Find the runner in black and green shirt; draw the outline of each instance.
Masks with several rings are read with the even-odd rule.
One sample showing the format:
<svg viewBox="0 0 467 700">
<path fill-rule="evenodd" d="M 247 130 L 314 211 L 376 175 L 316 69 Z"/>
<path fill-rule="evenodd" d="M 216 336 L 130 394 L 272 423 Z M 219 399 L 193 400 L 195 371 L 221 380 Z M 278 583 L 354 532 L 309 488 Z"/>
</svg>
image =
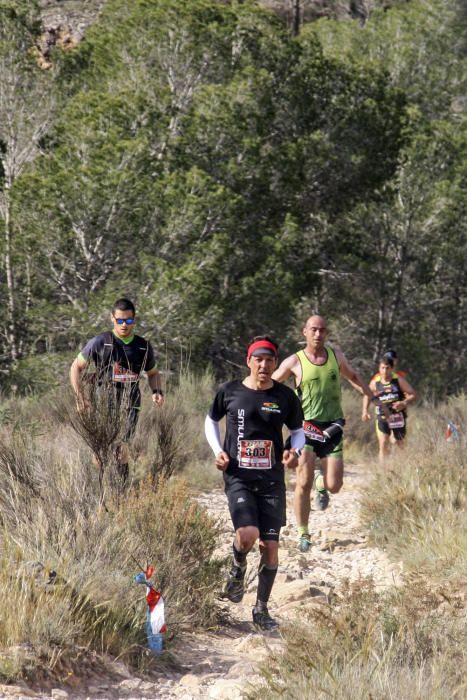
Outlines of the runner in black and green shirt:
<svg viewBox="0 0 467 700">
<path fill-rule="evenodd" d="M 402 448 L 404 439 L 406 435 L 407 415 L 407 405 L 416 399 L 415 391 L 405 378 L 394 369 L 394 361 L 386 352 L 379 362 L 379 370 L 370 382 L 370 387 L 380 404 L 376 409 L 376 431 L 379 447 L 379 462 L 383 463 L 388 454 L 390 447 L 391 436 L 398 448 Z M 372 419 L 369 413 L 369 398 L 364 395 L 362 417 L 364 421 Z M 384 416 L 383 407 L 389 409 L 389 415 Z"/>
<path fill-rule="evenodd" d="M 124 400 L 127 405 L 127 423 L 123 440 L 117 448 L 117 458 L 119 473 L 124 483 L 128 477 L 128 451 L 127 444 L 135 430 L 141 404 L 141 396 L 139 386 L 140 376 L 145 372 L 151 389 L 153 402 L 157 405 L 162 405 L 164 401 L 160 374 L 156 367 L 154 352 L 150 343 L 142 337 L 135 334 L 135 307 L 129 299 L 121 298 L 116 301 L 111 311 L 112 329 L 97 336 L 88 341 L 72 364 L 70 371 L 70 380 L 76 396 L 79 411 L 87 411 L 89 407 L 83 387 L 83 376 L 91 363 L 95 370 L 94 379 L 98 385 L 110 388 L 109 397 L 115 399 L 118 405 Z"/>
</svg>

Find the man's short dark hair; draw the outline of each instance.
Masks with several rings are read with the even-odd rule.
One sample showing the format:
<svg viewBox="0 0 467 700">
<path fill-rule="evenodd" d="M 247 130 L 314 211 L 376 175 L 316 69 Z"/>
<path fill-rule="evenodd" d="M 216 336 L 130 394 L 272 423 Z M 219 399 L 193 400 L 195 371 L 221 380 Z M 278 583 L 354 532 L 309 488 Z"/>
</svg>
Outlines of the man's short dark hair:
<svg viewBox="0 0 467 700">
<path fill-rule="evenodd" d="M 125 298 L 119 298 L 114 304 L 112 308 L 112 314 L 114 314 L 116 310 L 125 311 L 131 311 L 135 316 L 135 307 L 133 303 L 129 299 Z"/>
<path fill-rule="evenodd" d="M 393 368 L 394 366 L 394 361 L 392 357 L 387 353 L 386 353 L 381 357 L 380 362 L 380 364 L 386 364 Z"/>
</svg>

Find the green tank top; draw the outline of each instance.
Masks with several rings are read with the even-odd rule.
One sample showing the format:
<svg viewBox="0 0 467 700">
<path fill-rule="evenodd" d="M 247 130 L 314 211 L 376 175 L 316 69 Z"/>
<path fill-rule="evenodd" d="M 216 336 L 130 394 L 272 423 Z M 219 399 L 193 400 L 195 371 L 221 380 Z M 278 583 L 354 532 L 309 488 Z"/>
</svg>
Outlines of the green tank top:
<svg viewBox="0 0 467 700">
<path fill-rule="evenodd" d="M 328 421 L 333 421 L 339 418 L 344 418 L 341 403 L 341 391 L 339 366 L 334 352 L 330 346 L 325 346 L 327 353 L 327 361 L 321 365 L 313 364 L 308 358 L 303 350 L 296 353 L 301 365 L 302 373 L 301 383 L 297 388 L 297 392 L 302 404 L 305 420 Z"/>
</svg>

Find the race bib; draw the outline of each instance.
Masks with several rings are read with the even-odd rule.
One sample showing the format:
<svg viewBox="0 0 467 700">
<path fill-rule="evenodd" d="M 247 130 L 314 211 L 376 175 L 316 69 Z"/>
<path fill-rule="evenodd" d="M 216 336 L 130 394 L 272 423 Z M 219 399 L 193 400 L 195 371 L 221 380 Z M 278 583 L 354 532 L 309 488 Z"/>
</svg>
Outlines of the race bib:
<svg viewBox="0 0 467 700">
<path fill-rule="evenodd" d="M 272 457 L 273 443 L 269 440 L 240 440 L 239 467 L 249 469 L 272 469 Z"/>
<path fill-rule="evenodd" d="M 304 432 L 306 437 L 312 440 L 324 443 L 326 439 L 321 429 L 316 426 L 308 421 L 304 421 L 303 426 Z"/>
<path fill-rule="evenodd" d="M 127 368 L 122 367 L 118 362 L 115 362 L 112 367 L 112 381 L 120 383 L 126 383 L 128 382 L 133 383 L 139 381 L 139 375 Z"/>
<path fill-rule="evenodd" d="M 405 418 L 403 414 L 401 413 L 393 413 L 395 414 L 390 414 L 390 415 L 387 422 L 390 429 L 400 428 L 404 427 L 405 423 Z"/>
</svg>

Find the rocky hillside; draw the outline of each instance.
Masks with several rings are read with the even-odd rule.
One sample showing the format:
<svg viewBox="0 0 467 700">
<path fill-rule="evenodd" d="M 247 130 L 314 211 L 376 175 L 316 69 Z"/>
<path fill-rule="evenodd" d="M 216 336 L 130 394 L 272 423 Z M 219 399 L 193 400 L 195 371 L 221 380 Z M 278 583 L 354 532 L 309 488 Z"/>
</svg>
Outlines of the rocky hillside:
<svg viewBox="0 0 467 700">
<path fill-rule="evenodd" d="M 41 49 L 46 65 L 51 48 L 57 45 L 67 48 L 75 46 L 83 37 L 87 28 L 95 21 L 107 0 L 39 0 L 43 19 L 44 32 Z M 300 14 L 300 22 L 317 20 L 322 17 L 337 18 L 353 18 L 364 22 L 374 8 L 394 4 L 394 0 L 259 0 L 259 3 L 271 9 L 281 16 L 288 25 L 292 26 L 297 8 Z M 218 0 L 227 4 L 230 0 Z"/>
<path fill-rule="evenodd" d="M 74 48 L 84 36 L 87 28 L 94 23 L 106 1 L 107 0 L 40 0 L 40 5 L 44 29 L 39 48 L 41 56 L 41 64 L 45 67 L 49 66 L 50 51 L 57 45 L 65 49 Z"/>
</svg>

